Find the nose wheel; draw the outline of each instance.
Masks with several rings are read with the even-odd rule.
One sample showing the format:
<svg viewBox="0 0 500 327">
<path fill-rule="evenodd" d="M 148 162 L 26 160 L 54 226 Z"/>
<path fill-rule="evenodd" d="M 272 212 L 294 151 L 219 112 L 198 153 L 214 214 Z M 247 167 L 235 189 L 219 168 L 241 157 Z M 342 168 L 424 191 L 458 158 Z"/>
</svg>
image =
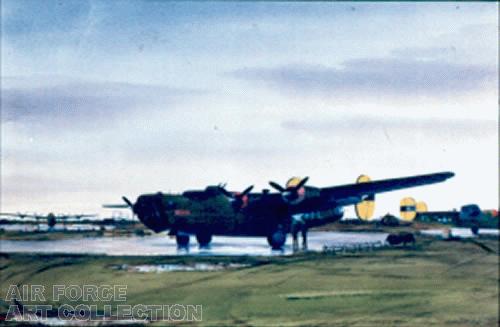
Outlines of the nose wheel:
<svg viewBox="0 0 500 327">
<path fill-rule="evenodd" d="M 190 237 L 189 234 L 181 233 L 178 232 L 176 235 L 176 240 L 178 249 L 179 248 L 188 248 L 189 246 Z"/>
<path fill-rule="evenodd" d="M 286 234 L 283 230 L 282 228 L 278 228 L 277 230 L 270 234 L 267 238 L 269 244 L 272 248 L 274 250 L 282 250 L 284 243 L 285 245 L 286 239 Z"/>
<path fill-rule="evenodd" d="M 209 233 L 201 232 L 196 235 L 196 238 L 200 248 L 208 248 L 210 245 L 210 241 L 211 243 L 212 235 Z"/>
</svg>

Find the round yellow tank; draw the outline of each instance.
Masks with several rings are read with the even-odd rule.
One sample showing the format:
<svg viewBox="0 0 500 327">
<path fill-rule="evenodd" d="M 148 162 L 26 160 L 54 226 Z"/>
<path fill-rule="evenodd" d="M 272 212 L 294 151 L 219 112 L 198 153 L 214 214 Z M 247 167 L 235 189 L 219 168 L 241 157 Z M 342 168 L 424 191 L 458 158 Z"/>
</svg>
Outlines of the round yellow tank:
<svg viewBox="0 0 500 327">
<path fill-rule="evenodd" d="M 420 201 L 416 203 L 416 212 L 419 213 L 424 213 L 428 211 L 428 208 L 426 203 L 422 201 Z"/>
<path fill-rule="evenodd" d="M 408 221 L 412 221 L 415 219 L 417 212 L 417 205 L 416 200 L 410 197 L 405 197 L 407 198 L 403 198 L 400 202 L 400 216 L 403 220 Z"/>
<path fill-rule="evenodd" d="M 375 201 L 374 196 L 370 196 L 370 197 L 361 202 L 357 203 L 355 206 L 355 211 L 358 219 L 365 221 L 368 221 L 372 219 L 374 214 L 375 208 Z M 369 176 L 365 175 L 361 175 L 357 178 L 356 183 L 361 183 L 370 182 L 371 180 Z"/>
</svg>

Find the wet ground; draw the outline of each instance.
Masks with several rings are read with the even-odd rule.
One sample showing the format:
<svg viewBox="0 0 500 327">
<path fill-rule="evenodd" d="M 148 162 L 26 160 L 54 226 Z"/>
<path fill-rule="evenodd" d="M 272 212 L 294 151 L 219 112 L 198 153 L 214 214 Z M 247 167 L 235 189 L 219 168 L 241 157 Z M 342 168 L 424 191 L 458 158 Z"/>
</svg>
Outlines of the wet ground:
<svg viewBox="0 0 500 327">
<path fill-rule="evenodd" d="M 463 241 L 441 241 L 439 237 L 417 238 L 418 245 L 371 252 L 359 255 L 348 252 L 271 257 L 257 256 L 136 256 L 132 257 L 77 255 L 68 256 L 28 254 L 1 255 L 0 294 L 8 294 L 9 285 L 42 285 L 49 291 L 55 285 L 88 285 L 89 281 L 94 281 L 100 285 L 127 285 L 127 301 L 117 304 L 194 304 L 203 306 L 203 325 L 216 326 L 254 325 L 258 326 L 281 325 L 348 326 L 352 325 L 375 326 L 498 326 L 498 237 L 487 236 Z M 63 325 L 66 321 L 56 320 L 57 311 L 64 304 L 75 306 L 90 303 L 84 300 L 74 301 L 67 298 L 57 302 L 48 297 L 41 304 L 53 305 L 49 324 Z M 94 322 L 99 326 L 131 323 L 131 320 L 107 320 Z M 105 313 L 104 306 L 111 302 L 101 302 L 96 309 L 89 309 L 93 318 Z M 10 303 L 0 300 L 0 318 L 6 315 Z M 342 236 L 335 233 L 318 234 L 330 241 L 329 237 Z M 162 239 L 162 235 L 141 239 L 145 241 Z M 73 239 L 83 246 L 89 246 L 81 239 Z M 155 325 L 177 325 L 169 321 Z M 346 237 L 357 236 L 352 233 L 344 233 Z M 265 246 L 264 240 L 259 240 L 259 246 Z M 113 303 L 112 313 L 118 312 Z M 87 320 L 80 325 L 90 325 Z M 174 240 L 167 240 L 171 247 Z M 215 237 L 216 244 L 222 240 Z"/>
<path fill-rule="evenodd" d="M 292 254 L 291 236 L 289 237 L 282 251 L 272 251 L 264 237 L 238 237 L 214 236 L 210 248 L 199 248 L 194 237 L 191 237 L 191 243 L 189 249 L 178 249 L 174 238 L 171 238 L 164 233 L 150 236 L 96 237 L 91 237 L 47 240 L 0 240 L 0 251 L 8 253 L 53 253 L 76 254 L 101 254 L 114 256 L 125 255 L 191 255 L 224 256 L 236 256 L 255 255 L 259 256 Z M 372 232 L 309 232 L 309 243 L 308 249 L 312 251 L 321 251 L 327 248 L 336 248 L 366 245 L 383 245 L 388 233 Z M 468 228 L 451 228 L 451 236 L 465 238 L 476 237 Z M 424 235 L 438 237 L 446 237 L 445 229 L 419 231 Z M 479 229 L 479 235 L 499 235 L 499 231 L 490 229 Z M 83 224 L 84 227 L 92 227 Z M 81 226 L 73 226 L 74 229 Z"/>
<path fill-rule="evenodd" d="M 115 226 L 104 225 L 90 224 L 74 224 L 76 223 L 68 224 L 57 224 L 51 228 L 46 224 L 19 224 L 0 224 L 0 230 L 16 232 L 33 232 L 37 231 L 41 232 L 54 231 L 95 231 L 104 230 L 106 231 L 115 229 Z"/>
<path fill-rule="evenodd" d="M 93 237 L 69 239 L 38 241 L 6 240 L 0 240 L 0 251 L 10 253 L 14 252 L 45 253 L 101 254 L 110 255 L 213 255 L 229 256 L 250 255 L 280 255 L 292 253 L 291 237 L 289 237 L 282 251 L 272 251 L 264 237 L 233 237 L 217 236 L 213 237 L 210 248 L 199 248 L 194 237 L 191 237 L 191 245 L 188 251 L 178 249 L 175 240 L 164 234 L 141 237 L 136 236 L 122 237 Z M 346 246 L 358 244 L 375 243 L 380 243 L 384 242 L 388 234 L 384 233 L 325 232 L 309 232 L 309 250 L 316 251 L 322 251 L 324 247 Z"/>
<path fill-rule="evenodd" d="M 466 238 L 476 237 L 469 228 L 449 228 L 451 236 Z M 441 229 L 435 229 L 423 230 L 419 232 L 424 235 L 442 237 L 446 237 L 447 230 L 445 227 Z M 499 229 L 479 229 L 478 233 L 480 237 L 481 236 L 499 236 Z"/>
<path fill-rule="evenodd" d="M 247 264 L 229 263 L 217 263 L 213 264 L 207 263 L 192 263 L 190 264 L 153 264 L 131 265 L 125 264 L 112 266 L 112 269 L 118 270 L 122 270 L 130 272 L 149 273 L 154 272 L 152 273 L 171 272 L 186 271 L 190 272 L 195 271 L 217 271 L 235 269 L 246 268 L 252 265 Z"/>
</svg>

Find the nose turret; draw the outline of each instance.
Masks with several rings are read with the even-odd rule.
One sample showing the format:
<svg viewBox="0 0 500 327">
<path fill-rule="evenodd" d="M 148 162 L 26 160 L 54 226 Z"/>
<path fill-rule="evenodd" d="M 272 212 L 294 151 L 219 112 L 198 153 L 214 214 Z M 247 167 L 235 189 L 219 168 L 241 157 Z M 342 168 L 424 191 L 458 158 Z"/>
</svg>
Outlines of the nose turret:
<svg viewBox="0 0 500 327">
<path fill-rule="evenodd" d="M 156 233 L 164 231 L 169 228 L 168 217 L 165 209 L 163 205 L 163 198 L 162 194 L 157 194 L 153 195 L 142 195 L 138 198 L 136 202 L 132 207 L 133 212 L 137 215 L 140 221 L 147 227 L 151 229 Z"/>
</svg>

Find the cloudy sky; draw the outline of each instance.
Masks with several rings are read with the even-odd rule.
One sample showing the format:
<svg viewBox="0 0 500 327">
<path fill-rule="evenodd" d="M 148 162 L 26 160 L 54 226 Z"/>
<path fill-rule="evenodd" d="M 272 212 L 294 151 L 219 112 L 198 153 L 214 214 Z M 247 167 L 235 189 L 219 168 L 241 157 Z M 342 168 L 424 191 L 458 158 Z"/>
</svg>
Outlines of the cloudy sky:
<svg viewBox="0 0 500 327">
<path fill-rule="evenodd" d="M 321 186 L 352 183 L 361 172 L 377 179 L 452 170 L 457 176 L 446 183 L 378 196 L 376 214 L 397 213 L 400 198 L 408 195 L 427 202 L 431 210 L 444 210 L 475 202 L 486 208 L 498 207 L 498 3 L 318 3 L 107 1 L 48 1 L 2 0 L 1 17 L 1 211 L 102 212 L 100 204 L 120 201 L 121 194 L 134 198 L 143 192 L 179 191 L 227 181 L 229 189 L 240 190 L 253 183 L 261 190 L 270 179 L 283 183 L 291 176 L 310 176 L 310 185 Z"/>
</svg>

